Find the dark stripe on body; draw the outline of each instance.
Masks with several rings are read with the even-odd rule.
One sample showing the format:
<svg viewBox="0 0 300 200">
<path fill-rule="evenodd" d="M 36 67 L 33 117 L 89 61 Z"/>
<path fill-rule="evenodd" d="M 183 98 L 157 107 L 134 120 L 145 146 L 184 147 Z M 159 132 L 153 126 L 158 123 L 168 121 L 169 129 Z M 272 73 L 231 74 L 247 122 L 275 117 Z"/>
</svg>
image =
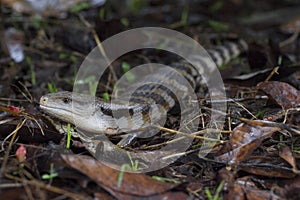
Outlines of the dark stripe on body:
<svg viewBox="0 0 300 200">
<path fill-rule="evenodd" d="M 224 46 L 227 50 L 230 56 L 234 55 L 233 48 L 233 43 L 225 43 Z"/>
<path fill-rule="evenodd" d="M 220 57 L 221 57 L 222 61 L 221 63 L 225 63 L 223 62 L 227 60 L 227 59 L 225 55 L 224 49 L 220 47 L 219 47 L 214 50 Z"/>
<path fill-rule="evenodd" d="M 106 115 L 114 117 L 118 119 L 124 116 L 134 117 L 136 113 L 140 113 L 143 117 L 143 121 L 145 122 L 150 119 L 149 112 L 153 103 L 160 105 L 167 110 L 171 109 L 174 105 L 170 105 L 170 98 L 176 103 L 178 103 L 178 100 L 175 94 L 167 87 L 172 87 L 175 92 L 184 96 L 185 91 L 179 86 L 184 86 L 180 76 L 184 76 L 185 78 L 191 85 L 194 89 L 196 86 L 195 82 L 202 76 L 198 72 L 197 67 L 192 66 L 187 61 L 181 61 L 183 62 L 174 63 L 170 66 L 180 74 L 171 71 L 167 68 L 163 68 L 158 71 L 151 76 L 145 78 L 143 83 L 139 86 L 139 83 L 135 84 L 134 87 L 128 89 L 128 92 L 122 94 L 121 99 L 129 101 L 129 105 L 137 108 L 133 109 L 118 108 L 113 111 L 110 109 L 101 107 L 101 111 Z M 240 42 L 238 43 L 226 43 L 223 45 L 224 49 L 222 47 L 218 47 L 212 50 L 208 50 L 208 55 L 212 58 L 215 63 L 219 64 L 223 63 L 235 54 L 240 52 L 235 52 L 234 48 L 237 47 L 238 51 L 245 51 L 245 46 Z M 205 53 L 204 55 L 194 56 L 191 59 L 198 64 L 202 68 L 206 68 L 210 67 L 209 59 Z M 129 93 L 132 97 L 126 97 Z M 227 51 L 229 56 L 226 59 Z M 134 89 L 135 87 L 135 91 L 131 92 Z"/>
</svg>

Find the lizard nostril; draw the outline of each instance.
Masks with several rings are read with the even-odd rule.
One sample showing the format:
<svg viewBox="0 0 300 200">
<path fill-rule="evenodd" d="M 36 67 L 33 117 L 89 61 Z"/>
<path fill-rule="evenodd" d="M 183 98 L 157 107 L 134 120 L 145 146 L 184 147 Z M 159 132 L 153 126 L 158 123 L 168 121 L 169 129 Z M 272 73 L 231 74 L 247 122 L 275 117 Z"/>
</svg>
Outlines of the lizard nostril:
<svg viewBox="0 0 300 200">
<path fill-rule="evenodd" d="M 71 101 L 71 99 L 67 98 L 63 98 L 63 102 L 66 104 L 70 103 Z"/>
</svg>

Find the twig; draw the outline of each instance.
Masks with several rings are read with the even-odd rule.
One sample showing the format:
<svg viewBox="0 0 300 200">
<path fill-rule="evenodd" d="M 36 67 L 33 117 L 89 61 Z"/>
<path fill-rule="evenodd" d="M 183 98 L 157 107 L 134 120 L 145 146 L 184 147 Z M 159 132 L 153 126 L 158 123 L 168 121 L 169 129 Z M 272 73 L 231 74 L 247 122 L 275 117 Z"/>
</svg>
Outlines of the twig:
<svg viewBox="0 0 300 200">
<path fill-rule="evenodd" d="M 285 115 L 284 119 L 282 123 L 285 124 L 287 119 L 288 112 L 293 111 L 300 111 L 300 110 L 299 106 L 298 108 L 290 108 L 285 111 Z"/>
<path fill-rule="evenodd" d="M 25 184 L 27 184 L 38 187 L 45 190 L 49 190 L 48 191 L 63 195 L 72 199 L 82 200 L 89 199 L 91 199 L 86 196 L 84 196 L 79 194 L 75 194 L 57 187 L 49 185 L 46 185 L 45 183 L 38 181 L 34 180 L 30 180 L 22 179 L 14 176 L 8 175 L 10 174 L 5 174 L 5 177 L 9 179 L 21 182 Z"/>
<path fill-rule="evenodd" d="M 291 131 L 299 135 L 300 135 L 300 130 L 298 130 L 286 124 L 269 121 L 263 120 L 251 120 L 244 118 L 239 118 L 241 121 L 246 123 L 250 125 L 265 126 L 273 127 L 277 127 L 283 130 L 286 130 Z"/>
<path fill-rule="evenodd" d="M 292 36 L 283 41 L 279 43 L 279 47 L 281 48 L 294 42 L 295 42 L 298 37 L 300 30 L 300 28 L 298 28 L 293 34 Z"/>
<path fill-rule="evenodd" d="M 275 73 L 278 74 L 279 66 L 278 66 L 274 68 L 265 80 L 264 82 L 268 82 L 272 77 Z"/>
<path fill-rule="evenodd" d="M 1 146 L 2 146 L 2 151 L 4 148 L 4 146 L 3 146 L 6 140 L 12 135 L 12 137 L 8 146 L 5 153 L 2 164 L 0 171 L 0 177 L 2 176 L 6 165 L 8 160 L 9 154 L 13 144 L 13 142 L 15 139 L 17 135 L 18 130 L 21 128 L 26 121 L 26 119 L 25 119 L 21 122 L 19 122 L 15 130 L 5 138 Z"/>
<path fill-rule="evenodd" d="M 241 107 L 249 114 L 255 119 L 257 119 L 257 117 L 251 113 L 248 109 L 241 104 L 237 102 L 233 102 L 236 104 Z"/>
<path fill-rule="evenodd" d="M 25 85 L 19 81 L 18 83 L 24 88 L 26 93 L 28 94 L 26 95 L 18 86 L 14 85 L 11 86 L 15 87 L 26 99 L 26 100 L 30 102 L 31 104 L 33 101 L 33 100 L 32 96 Z"/>
<path fill-rule="evenodd" d="M 107 62 L 109 63 L 109 59 L 108 58 L 106 54 L 102 44 L 94 28 L 92 28 L 92 25 L 87 21 L 86 21 L 82 15 L 79 15 L 80 20 L 84 23 L 84 25 L 91 29 L 91 31 L 93 35 L 95 41 L 99 50 Z M 113 81 L 115 82 L 117 81 L 117 77 L 114 70 L 112 65 L 110 64 L 109 64 L 109 68 L 113 77 Z"/>
<path fill-rule="evenodd" d="M 162 143 L 145 147 L 139 148 L 142 150 L 157 148 L 161 146 L 162 146 L 174 143 L 186 138 L 196 139 L 200 139 L 213 142 L 217 142 L 221 144 L 225 143 L 226 141 L 218 139 L 211 138 L 202 136 L 197 136 L 200 134 L 213 133 L 220 133 L 221 131 L 217 129 L 207 129 L 199 131 L 189 134 L 174 130 L 159 126 L 154 126 L 157 128 L 158 128 L 163 131 L 173 134 L 182 135 L 182 137 L 176 138 L 172 140 Z"/>
</svg>

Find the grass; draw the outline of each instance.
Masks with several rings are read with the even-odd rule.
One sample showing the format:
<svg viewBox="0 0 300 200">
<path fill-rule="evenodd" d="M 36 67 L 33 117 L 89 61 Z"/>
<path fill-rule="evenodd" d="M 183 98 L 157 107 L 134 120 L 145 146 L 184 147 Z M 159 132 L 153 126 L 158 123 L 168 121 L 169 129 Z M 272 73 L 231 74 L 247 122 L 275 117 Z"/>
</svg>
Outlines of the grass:
<svg viewBox="0 0 300 200">
<path fill-rule="evenodd" d="M 96 94 L 97 86 L 98 86 L 98 82 L 96 81 L 90 81 L 89 84 L 89 91 L 91 95 L 92 95 Z"/>
<path fill-rule="evenodd" d="M 144 0 L 129 0 L 128 5 L 129 9 L 132 14 L 136 14 L 142 10 L 146 5 L 146 1 Z"/>
<path fill-rule="evenodd" d="M 77 56 L 76 56 L 72 54 L 71 54 L 69 58 L 70 58 L 71 62 L 75 64 L 76 62 L 77 64 L 78 60 Z"/>
<path fill-rule="evenodd" d="M 66 59 L 68 56 L 68 54 L 64 52 L 60 52 L 62 53 L 59 53 L 59 59 Z"/>
<path fill-rule="evenodd" d="M 85 79 L 77 80 L 77 83 L 75 84 L 81 84 L 79 85 L 88 84 L 89 90 L 89 94 L 94 95 L 96 94 L 96 91 L 98 86 L 98 82 L 95 75 L 90 75 L 90 76 L 83 78 Z M 76 89 L 75 87 L 75 92 L 80 92 L 76 90 Z"/>
<path fill-rule="evenodd" d="M 117 184 L 119 188 L 121 186 L 124 174 L 124 173 L 126 169 L 132 171 L 138 171 L 139 169 L 139 162 L 137 160 L 135 161 L 134 162 L 129 152 L 127 152 L 127 154 L 130 160 L 130 164 L 127 163 L 122 165 L 120 171 L 118 178 L 118 182 Z"/>
<path fill-rule="evenodd" d="M 104 7 L 99 10 L 99 14 L 98 14 L 100 19 L 103 20 L 105 19 L 105 8 Z"/>
<path fill-rule="evenodd" d="M 41 15 L 40 14 L 36 14 L 32 17 L 32 21 L 33 27 L 37 30 L 38 30 L 42 29 L 43 25 L 43 19 Z"/>
<path fill-rule="evenodd" d="M 226 181 L 222 180 L 216 190 L 213 196 L 211 192 L 208 188 L 205 188 L 205 193 L 208 199 L 211 200 L 221 200 L 222 198 L 221 194 L 220 194 L 222 190 L 225 183 L 225 182 Z"/>
<path fill-rule="evenodd" d="M 31 82 L 34 87 L 36 84 L 36 78 L 34 68 L 34 64 L 32 62 L 31 58 L 27 56 L 25 58 L 26 62 L 29 66 L 30 68 Z"/>
<path fill-rule="evenodd" d="M 162 177 L 156 176 L 152 176 L 153 179 L 163 182 L 179 183 L 181 182 L 177 181 L 179 180 L 173 179 Z"/>
<path fill-rule="evenodd" d="M 126 78 L 128 82 L 132 83 L 135 82 L 135 76 L 131 71 L 130 73 L 130 68 L 131 68 L 129 64 L 126 62 L 122 62 L 122 66 L 121 64 L 124 74 L 125 72 L 125 78 Z"/>
<path fill-rule="evenodd" d="M 78 59 L 76 55 L 65 53 L 67 52 L 63 52 L 59 53 L 58 57 L 60 57 L 58 58 L 62 60 L 66 59 L 70 60 L 73 64 L 77 63 Z"/>
<path fill-rule="evenodd" d="M 48 174 L 44 174 L 42 175 L 42 179 L 47 180 L 53 181 L 51 180 L 59 175 L 58 174 L 58 173 L 55 172 L 53 163 L 51 163 L 50 168 L 50 173 Z"/>
<path fill-rule="evenodd" d="M 187 5 L 183 10 L 181 14 L 181 18 L 180 21 L 174 23 L 170 25 L 171 30 L 172 29 L 175 29 L 181 27 L 186 27 L 188 24 L 189 8 Z"/>
<path fill-rule="evenodd" d="M 128 19 L 124 17 L 123 16 L 120 20 L 120 21 L 123 26 L 128 27 L 130 23 Z"/>
<path fill-rule="evenodd" d="M 55 84 L 51 83 L 48 83 L 48 89 L 50 93 L 53 93 L 58 92 L 58 89 Z"/>
<path fill-rule="evenodd" d="M 251 120 L 254 120 L 260 117 L 261 116 L 263 116 L 268 109 L 266 108 L 265 108 L 261 110 L 254 116 L 256 117 L 252 117 Z"/>
<path fill-rule="evenodd" d="M 185 7 L 183 11 L 182 11 L 180 23 L 184 26 L 186 26 L 188 21 L 189 9 L 189 7 Z"/>
<path fill-rule="evenodd" d="M 277 64 L 279 65 L 277 66 L 281 66 L 282 64 L 282 58 L 281 54 L 278 58 Z"/>
<path fill-rule="evenodd" d="M 73 6 L 73 7 L 70 8 L 70 12 L 73 13 L 77 13 L 83 10 L 89 9 L 90 7 L 90 5 L 88 3 L 84 2 L 79 4 Z"/>
<path fill-rule="evenodd" d="M 228 24 L 218 21 L 213 20 L 209 20 L 208 23 L 209 26 L 213 29 L 215 30 L 213 31 L 219 32 L 228 31 L 230 27 L 229 26 Z"/>
<path fill-rule="evenodd" d="M 104 92 L 102 96 L 104 100 L 109 101 L 110 99 L 110 97 L 108 93 L 106 91 L 105 94 Z"/>
<path fill-rule="evenodd" d="M 222 0 L 218 0 L 220 1 L 216 1 L 213 5 L 209 7 L 209 11 L 213 13 L 215 13 L 221 9 L 224 5 L 224 1 Z"/>
<path fill-rule="evenodd" d="M 67 135 L 66 148 L 69 149 L 70 149 L 71 134 L 71 127 L 70 123 L 68 123 L 67 128 Z"/>
<path fill-rule="evenodd" d="M 277 145 L 279 148 L 285 146 L 287 146 L 286 143 L 287 142 L 286 139 L 284 135 L 280 134 L 279 137 L 279 143 Z"/>
</svg>

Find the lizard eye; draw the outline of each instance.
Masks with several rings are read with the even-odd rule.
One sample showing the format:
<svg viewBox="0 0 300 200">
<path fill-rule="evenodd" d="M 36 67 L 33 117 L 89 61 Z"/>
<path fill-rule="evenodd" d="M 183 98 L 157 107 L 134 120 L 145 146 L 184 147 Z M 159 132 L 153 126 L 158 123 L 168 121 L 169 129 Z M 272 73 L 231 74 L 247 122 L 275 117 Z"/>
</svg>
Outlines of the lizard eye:
<svg viewBox="0 0 300 200">
<path fill-rule="evenodd" d="M 71 99 L 69 98 L 63 98 L 63 103 L 67 104 L 71 102 Z"/>
</svg>

